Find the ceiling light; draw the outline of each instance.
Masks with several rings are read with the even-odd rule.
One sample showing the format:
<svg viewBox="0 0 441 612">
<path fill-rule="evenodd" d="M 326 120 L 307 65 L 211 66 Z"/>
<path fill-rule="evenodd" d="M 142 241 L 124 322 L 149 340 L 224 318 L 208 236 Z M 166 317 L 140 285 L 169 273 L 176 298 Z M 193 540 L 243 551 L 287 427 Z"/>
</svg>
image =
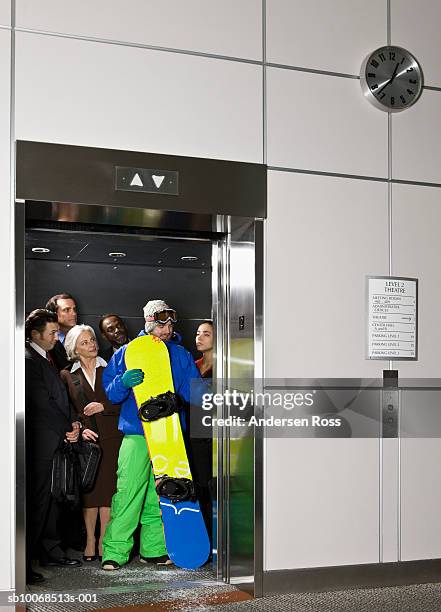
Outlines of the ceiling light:
<svg viewBox="0 0 441 612">
<path fill-rule="evenodd" d="M 32 250 L 33 253 L 49 253 L 50 251 L 50 249 L 42 247 L 33 247 Z"/>
<path fill-rule="evenodd" d="M 122 252 L 110 252 L 108 255 L 113 258 L 122 258 L 126 256 L 126 253 Z"/>
<path fill-rule="evenodd" d="M 198 259 L 198 257 L 194 256 L 184 256 L 180 258 L 182 259 L 180 260 L 185 261 L 197 261 Z"/>
</svg>

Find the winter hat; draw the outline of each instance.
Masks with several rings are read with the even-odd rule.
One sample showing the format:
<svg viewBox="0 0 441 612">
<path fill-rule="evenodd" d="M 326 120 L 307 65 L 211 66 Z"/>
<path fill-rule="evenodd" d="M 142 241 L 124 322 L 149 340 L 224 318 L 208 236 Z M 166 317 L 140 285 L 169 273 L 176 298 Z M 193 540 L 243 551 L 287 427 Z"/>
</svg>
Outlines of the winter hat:
<svg viewBox="0 0 441 612">
<path fill-rule="evenodd" d="M 155 313 L 160 312 L 166 309 L 169 309 L 169 306 L 162 300 L 157 299 L 155 300 L 151 300 L 147 302 L 143 309 L 145 319 L 148 317 L 152 317 Z M 145 330 L 147 334 L 150 334 L 155 327 L 159 324 L 155 321 L 146 321 L 145 326 Z"/>
</svg>

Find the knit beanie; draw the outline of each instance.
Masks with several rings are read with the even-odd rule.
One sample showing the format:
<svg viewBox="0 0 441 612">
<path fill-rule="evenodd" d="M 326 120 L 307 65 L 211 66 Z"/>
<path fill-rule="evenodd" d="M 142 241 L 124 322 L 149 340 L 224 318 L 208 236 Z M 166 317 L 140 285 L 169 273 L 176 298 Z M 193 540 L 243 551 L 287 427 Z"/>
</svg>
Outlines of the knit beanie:
<svg viewBox="0 0 441 612">
<path fill-rule="evenodd" d="M 147 302 L 143 309 L 144 314 L 144 318 L 152 316 L 156 313 L 164 310 L 170 308 L 163 300 L 157 299 L 155 300 L 151 300 Z M 145 326 L 145 330 L 147 334 L 150 334 L 153 330 L 158 324 L 156 321 L 146 321 Z"/>
</svg>

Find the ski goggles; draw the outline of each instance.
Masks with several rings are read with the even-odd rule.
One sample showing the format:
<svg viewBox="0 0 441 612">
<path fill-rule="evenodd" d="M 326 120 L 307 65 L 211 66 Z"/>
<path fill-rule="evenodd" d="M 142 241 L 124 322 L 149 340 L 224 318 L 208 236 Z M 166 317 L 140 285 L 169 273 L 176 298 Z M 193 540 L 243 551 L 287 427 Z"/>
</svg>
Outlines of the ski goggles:
<svg viewBox="0 0 441 612">
<path fill-rule="evenodd" d="M 147 322 L 156 322 L 160 324 L 165 324 L 170 321 L 170 322 L 175 323 L 177 322 L 177 314 L 175 310 L 171 309 L 167 309 L 154 313 L 154 315 L 147 316 L 146 319 Z"/>
</svg>

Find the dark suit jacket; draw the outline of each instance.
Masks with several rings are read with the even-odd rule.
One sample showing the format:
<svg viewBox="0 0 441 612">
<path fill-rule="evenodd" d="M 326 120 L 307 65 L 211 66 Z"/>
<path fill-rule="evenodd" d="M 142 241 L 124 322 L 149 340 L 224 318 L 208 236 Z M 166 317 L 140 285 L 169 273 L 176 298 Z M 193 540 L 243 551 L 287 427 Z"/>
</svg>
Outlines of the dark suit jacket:
<svg viewBox="0 0 441 612">
<path fill-rule="evenodd" d="M 108 363 L 113 355 L 113 350 L 112 346 L 106 348 L 101 350 L 99 353 L 102 358 Z"/>
<path fill-rule="evenodd" d="M 28 345 L 25 351 L 26 375 L 26 422 L 27 438 L 33 459 L 40 457 L 51 457 L 64 437 L 65 433 L 72 430 L 72 423 L 75 419 L 65 387 L 56 369 L 43 357 Z"/>
<path fill-rule="evenodd" d="M 98 354 L 108 363 L 114 354 L 113 348 L 114 347 L 110 346 L 101 350 Z M 128 339 L 126 344 L 127 344 L 132 340 Z"/>
<path fill-rule="evenodd" d="M 63 344 L 58 340 L 54 348 L 50 353 L 51 356 L 59 372 L 60 371 L 70 364 L 70 363 L 67 357 L 66 351 Z"/>
</svg>

